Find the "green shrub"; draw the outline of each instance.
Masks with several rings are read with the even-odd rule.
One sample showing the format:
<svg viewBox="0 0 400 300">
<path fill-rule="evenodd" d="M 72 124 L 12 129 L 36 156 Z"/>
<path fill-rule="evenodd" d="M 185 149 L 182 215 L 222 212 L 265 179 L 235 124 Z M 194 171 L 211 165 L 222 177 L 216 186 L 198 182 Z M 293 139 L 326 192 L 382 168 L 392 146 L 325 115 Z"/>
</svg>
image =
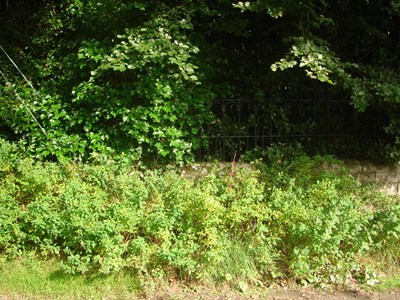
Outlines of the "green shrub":
<svg viewBox="0 0 400 300">
<path fill-rule="evenodd" d="M 371 282 L 371 268 L 362 257 L 391 254 L 393 263 L 398 264 L 399 221 L 400 211 L 398 200 L 380 194 L 372 188 L 364 189 L 340 167 L 334 173 L 323 169 L 325 161 L 341 165 L 331 158 L 301 156 L 275 164 L 255 164 L 257 169 L 240 171 L 234 175 L 222 177 L 212 173 L 208 177 L 191 180 L 182 179 L 177 171 L 137 171 L 128 160 L 117 162 L 103 158 L 92 164 L 64 163 L 40 163 L 19 155 L 12 145 L 0 140 L 0 164 L 3 175 L 0 179 L 0 252 L 4 257 L 13 258 L 33 251 L 45 258 L 54 257 L 60 259 L 63 270 L 70 273 L 111 273 L 129 269 L 140 275 L 161 278 L 175 277 L 190 280 L 228 281 L 237 285 L 247 281 L 256 282 L 284 276 L 302 282 L 321 284 L 342 282 L 351 276 L 361 281 Z"/>
<path fill-rule="evenodd" d="M 330 180 L 323 180 L 311 185 L 306 191 L 294 188 L 284 191 L 278 188 L 273 191 L 270 199 L 272 208 L 279 215 L 270 226 L 276 230 L 275 235 L 280 236 L 279 247 L 284 249 L 282 260 L 287 266 L 290 276 L 297 279 L 317 282 L 335 275 L 345 278 L 356 255 L 366 250 L 369 236 L 365 234 L 368 228 L 369 215 L 365 213 L 361 206 L 353 196 L 342 192 L 337 187 L 338 181 Z"/>
</svg>

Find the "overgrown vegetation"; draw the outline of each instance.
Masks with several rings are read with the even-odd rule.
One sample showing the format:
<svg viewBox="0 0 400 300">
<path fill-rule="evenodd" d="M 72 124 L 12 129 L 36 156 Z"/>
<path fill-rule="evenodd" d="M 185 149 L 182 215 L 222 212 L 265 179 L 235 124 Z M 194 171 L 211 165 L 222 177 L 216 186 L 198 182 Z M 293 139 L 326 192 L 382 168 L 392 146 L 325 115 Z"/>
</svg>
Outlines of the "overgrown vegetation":
<svg viewBox="0 0 400 300">
<path fill-rule="evenodd" d="M 336 1 L 314 0 L 292 1 L 259 0 L 255 1 L 207 0 L 178 1 L 140 0 L 70 0 L 29 1 L 25 0 L 0 0 L 0 21 L 3 25 L 0 35 L 0 44 L 6 52 L 0 51 L 0 135 L 12 140 L 23 140 L 33 147 L 32 155 L 51 160 L 63 157 L 89 159 L 94 152 L 118 158 L 126 154 L 146 163 L 185 162 L 193 160 L 193 152 L 205 145 L 204 135 L 211 122 L 218 133 L 221 120 L 210 109 L 213 99 L 258 99 L 266 114 L 256 120 L 250 110 L 246 114 L 250 124 L 235 124 L 223 130 L 222 135 L 232 132 L 243 135 L 295 136 L 305 143 L 321 129 L 330 128 L 325 133 L 332 144 L 318 146 L 333 151 L 343 149 L 340 153 L 382 156 L 381 152 L 396 160 L 400 157 L 399 122 L 400 79 L 398 70 L 400 39 L 400 13 L 398 1 Z M 341 100 L 353 105 L 322 122 L 315 122 L 314 115 L 330 116 L 329 106 L 320 111 L 303 104 L 300 110 L 288 108 L 285 103 L 267 101 L 292 98 Z M 347 122 L 355 110 L 371 114 L 371 126 L 358 134 L 371 136 L 354 139 L 355 132 Z M 7 51 L 38 92 L 34 91 L 7 57 Z"/>
<path fill-rule="evenodd" d="M 242 170 L 233 176 L 218 176 L 214 174 L 195 180 L 182 179 L 176 169 L 160 171 L 139 170 L 128 160 L 118 162 L 98 157 L 96 163 L 88 164 L 72 163 L 41 163 L 24 156 L 16 146 L 0 140 L 0 232 L 0 249 L 3 259 L 13 259 L 33 253 L 45 260 L 51 258 L 60 262 L 60 267 L 65 273 L 80 274 L 109 274 L 127 270 L 142 278 L 175 278 L 191 281 L 229 282 L 233 284 L 261 283 L 280 278 L 289 278 L 301 283 L 324 284 L 341 284 L 352 278 L 371 285 L 376 283 L 375 271 L 387 266 L 398 267 L 400 227 L 398 223 L 400 207 L 397 199 L 364 189 L 343 170 L 335 174 L 320 167 L 325 161 L 341 164 L 333 158 L 300 156 L 290 159 L 278 148 L 269 150 L 268 162 L 256 162 L 251 170 Z M 378 264 L 368 257 L 392 257 Z"/>
<path fill-rule="evenodd" d="M 299 147 L 277 146 L 253 150 L 240 158 L 253 164 L 251 168 L 221 176 L 217 171 L 196 180 L 182 179 L 179 169 L 168 164 L 182 165 L 193 160 L 195 151 L 207 146 L 206 131 L 218 142 L 229 143 L 224 137 L 232 137 L 232 152 L 226 143 L 216 150 L 215 156 L 226 160 L 226 152 L 241 156 L 241 144 L 257 146 L 259 142 L 235 141 L 232 131 L 246 140 L 250 133 L 261 137 L 261 144 L 298 136 L 306 144 L 318 136 L 317 127 L 325 128 L 328 140 L 338 134 L 346 138 L 321 143 L 315 153 L 332 153 L 341 147 L 347 153 L 399 159 L 399 119 L 400 79 L 398 69 L 400 41 L 400 1 L 326 1 L 322 0 L 280 1 L 265 0 L 247 1 L 69 0 L 30 1 L 24 0 L 0 0 L 0 175 L 0 260 L 14 262 L 36 260 L 59 266 L 61 274 L 109 275 L 130 274 L 143 283 L 148 279 L 177 279 L 202 282 L 228 282 L 243 291 L 248 284 L 260 284 L 282 278 L 318 285 L 344 283 L 350 279 L 373 286 L 379 278 L 375 272 L 399 270 L 400 206 L 398 199 L 381 194 L 375 189 L 362 187 L 340 167 L 333 172 L 320 167 L 328 162 L 340 166 L 340 162 L 329 156 L 307 157 Z M 360 112 L 371 110 L 371 127 L 363 128 L 378 135 L 357 141 L 352 137 L 357 133 L 346 122 L 353 110 L 332 119 L 330 105 L 320 110 L 311 105 L 287 106 L 283 99 L 318 98 L 341 99 Z M 238 105 L 229 109 L 223 103 L 221 116 L 212 112 L 213 99 L 255 99 L 259 104 L 248 109 Z M 264 111 L 259 116 L 254 113 L 260 106 Z M 323 122 L 316 122 L 316 114 L 322 115 Z M 239 111 L 239 122 L 232 114 Z"/>
</svg>

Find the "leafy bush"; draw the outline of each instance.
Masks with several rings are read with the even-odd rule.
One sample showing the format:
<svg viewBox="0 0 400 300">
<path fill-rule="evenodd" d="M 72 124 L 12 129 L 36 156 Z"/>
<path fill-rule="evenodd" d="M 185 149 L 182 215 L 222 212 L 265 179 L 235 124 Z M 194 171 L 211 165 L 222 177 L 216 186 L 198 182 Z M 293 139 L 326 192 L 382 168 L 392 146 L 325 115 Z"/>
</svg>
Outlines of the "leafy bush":
<svg viewBox="0 0 400 300">
<path fill-rule="evenodd" d="M 0 231 L 0 253 L 10 258 L 34 251 L 44 257 L 58 257 L 64 270 L 70 273 L 98 272 L 106 274 L 128 268 L 142 276 L 163 277 L 174 276 L 188 280 L 199 279 L 203 280 L 240 282 L 265 280 L 281 277 L 287 277 L 303 282 L 319 284 L 342 282 L 352 276 L 360 280 L 371 281 L 370 267 L 360 258 L 370 255 L 390 253 L 397 255 L 395 250 L 400 236 L 400 209 L 397 201 L 374 191 L 361 189 L 358 183 L 339 168 L 335 174 L 322 169 L 323 161 L 333 162 L 333 158 L 311 157 L 304 156 L 271 165 L 257 163 L 258 169 L 239 171 L 236 175 L 222 177 L 214 174 L 193 181 L 181 178 L 176 170 L 162 171 L 136 170 L 128 160 L 118 162 L 102 159 L 97 164 L 59 163 L 40 163 L 18 155 L 12 145 L 0 140 L 0 164 L 3 175 L 0 179 Z"/>
<path fill-rule="evenodd" d="M 192 28 L 190 13 L 171 10 L 163 4 L 155 5 L 133 3 L 128 5 L 123 1 L 82 3 L 77 1 L 63 4 L 61 9 L 57 6 L 53 7 L 59 13 L 37 16 L 43 26 L 49 29 L 34 36 L 32 43 L 47 53 L 46 60 L 34 60 L 32 72 L 36 73 L 39 90 L 35 92 L 15 79 L 13 85 L 5 87 L 5 93 L 0 94 L 0 103 L 7 103 L 0 111 L 0 116 L 19 138 L 34 146 L 34 155 L 47 159 L 57 157 L 79 158 L 85 160 L 95 153 L 118 157 L 125 154 L 134 155 L 138 161 L 150 163 L 183 163 L 193 159 L 193 152 L 205 143 L 203 125 L 211 120 L 210 106 L 214 97 L 208 85 L 202 84 L 205 79 L 204 71 L 199 71 L 199 49 L 188 35 Z M 26 102 L 26 107 L 14 101 L 16 90 Z M 66 33 L 71 38 L 60 44 L 60 36 Z M 35 122 L 27 111 L 27 106 L 39 121 Z M 100 24 L 101 30 L 92 30 Z M 39 123 L 45 129 L 46 133 L 40 128 Z M 77 36 L 71 32 L 81 32 Z"/>
</svg>

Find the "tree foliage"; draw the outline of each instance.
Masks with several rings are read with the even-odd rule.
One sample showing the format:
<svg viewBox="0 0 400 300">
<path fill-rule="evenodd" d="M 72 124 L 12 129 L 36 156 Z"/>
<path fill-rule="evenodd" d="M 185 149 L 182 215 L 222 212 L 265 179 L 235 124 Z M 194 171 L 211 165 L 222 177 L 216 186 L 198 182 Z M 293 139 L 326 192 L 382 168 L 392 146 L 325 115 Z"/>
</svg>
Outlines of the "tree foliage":
<svg viewBox="0 0 400 300">
<path fill-rule="evenodd" d="M 270 0 L 236 1 L 225 0 L 163 1 L 89 0 L 28 2 L 24 0 L 1 1 L 0 21 L 5 25 L 0 35 L 1 43 L 34 84 L 39 94 L 29 88 L 6 58 L 1 55 L 0 68 L 9 79 L 10 86 L 3 80 L 0 117 L 2 132 L 11 137 L 23 138 L 35 148 L 36 155 L 43 157 L 66 156 L 88 158 L 92 152 L 100 152 L 115 156 L 133 152 L 140 160 L 173 161 L 181 162 L 190 159 L 191 153 L 202 145 L 204 124 L 211 122 L 210 104 L 215 97 L 275 98 L 280 97 L 307 97 L 318 94 L 322 97 L 345 97 L 361 112 L 370 107 L 383 107 L 387 114 L 387 132 L 398 138 L 398 103 L 400 99 L 399 58 L 400 36 L 400 5 L 398 1 L 352 1 L 296 0 L 278 1 Z M 48 134 L 43 133 L 22 104 L 15 99 L 15 92 L 19 93 Z"/>
</svg>

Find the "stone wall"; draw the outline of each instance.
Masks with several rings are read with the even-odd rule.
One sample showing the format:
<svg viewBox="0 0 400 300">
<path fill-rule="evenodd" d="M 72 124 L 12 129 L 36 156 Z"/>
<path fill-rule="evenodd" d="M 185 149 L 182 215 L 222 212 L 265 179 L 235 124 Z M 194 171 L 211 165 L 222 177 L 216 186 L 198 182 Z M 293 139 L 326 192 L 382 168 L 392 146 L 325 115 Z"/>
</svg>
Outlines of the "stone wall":
<svg viewBox="0 0 400 300">
<path fill-rule="evenodd" d="M 247 169 L 251 169 L 253 165 L 246 163 L 235 163 L 220 162 L 216 163 L 197 163 L 187 166 L 182 170 L 181 175 L 182 177 L 192 179 L 208 176 L 212 172 L 213 172 L 220 176 L 230 176 L 234 175 L 239 169 L 243 168 Z"/>
<path fill-rule="evenodd" d="M 344 162 L 346 168 L 349 169 L 351 175 L 358 179 L 363 184 L 374 182 L 379 186 L 380 190 L 390 195 L 400 195 L 400 166 L 394 165 L 382 165 L 367 161 L 348 160 Z M 189 178 L 206 177 L 212 170 L 220 176 L 233 175 L 237 172 L 238 169 L 243 168 L 249 169 L 253 166 L 249 164 L 241 163 L 198 163 L 185 167 L 182 171 L 182 177 Z M 341 166 L 328 164 L 324 164 L 322 168 L 336 171 L 342 168 Z"/>
<path fill-rule="evenodd" d="M 349 169 L 351 174 L 356 178 L 363 184 L 374 182 L 379 186 L 380 190 L 385 192 L 390 195 L 396 195 L 400 194 L 400 166 L 396 165 L 384 165 L 373 163 L 369 161 L 360 161 L 353 160 L 349 161 L 345 161 L 345 166 Z"/>
</svg>

